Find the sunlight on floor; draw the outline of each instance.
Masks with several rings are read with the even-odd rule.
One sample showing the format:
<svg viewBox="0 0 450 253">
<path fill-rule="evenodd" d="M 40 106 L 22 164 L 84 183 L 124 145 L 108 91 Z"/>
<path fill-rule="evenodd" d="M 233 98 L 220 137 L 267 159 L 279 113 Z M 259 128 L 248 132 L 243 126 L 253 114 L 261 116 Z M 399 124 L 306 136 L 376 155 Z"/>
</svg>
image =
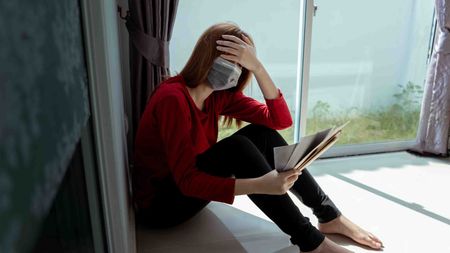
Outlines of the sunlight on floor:
<svg viewBox="0 0 450 253">
<path fill-rule="evenodd" d="M 403 152 L 395 153 L 320 160 L 308 168 L 324 190 L 333 200 L 345 215 L 361 226 L 377 235 L 384 241 L 385 247 L 384 252 L 398 253 L 403 252 L 450 252 L 450 245 L 447 241 L 450 237 L 450 203 L 448 195 L 450 191 L 450 161 L 442 159 L 422 158 Z M 264 219 L 269 220 L 247 197 L 238 197 L 233 206 L 239 209 Z M 302 204 L 293 194 L 289 194 L 304 215 L 309 217 L 313 224 L 317 224 L 317 220 L 309 209 Z M 349 245 L 345 247 L 356 252 L 374 252 L 354 245 Z M 334 237 L 344 245 L 352 242 Z"/>
</svg>

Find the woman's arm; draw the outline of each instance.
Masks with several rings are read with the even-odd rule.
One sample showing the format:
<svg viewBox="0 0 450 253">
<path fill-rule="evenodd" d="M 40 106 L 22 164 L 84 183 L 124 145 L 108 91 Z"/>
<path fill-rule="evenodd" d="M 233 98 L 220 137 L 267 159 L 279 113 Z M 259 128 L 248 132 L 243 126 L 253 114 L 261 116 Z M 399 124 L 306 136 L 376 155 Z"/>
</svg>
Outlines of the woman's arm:
<svg viewBox="0 0 450 253">
<path fill-rule="evenodd" d="M 251 41 L 243 34 L 242 39 L 232 35 L 223 35 L 224 40 L 217 40 L 217 49 L 225 53 L 220 56 L 226 59 L 237 63 L 252 72 L 255 76 L 266 101 L 266 105 L 261 103 L 252 98 L 247 97 L 240 92 L 233 92 L 228 95 L 225 103 L 220 112 L 221 115 L 225 115 L 252 123 L 264 125 L 274 129 L 284 129 L 292 125 L 292 118 L 287 104 L 278 88 L 276 87 L 268 73 L 262 64 L 257 58 L 255 52 L 255 48 L 251 45 Z"/>
<path fill-rule="evenodd" d="M 253 71 L 259 86 L 264 96 L 264 98 L 269 99 L 274 99 L 278 98 L 280 94 L 279 95 L 278 89 L 273 82 L 270 76 L 262 64 L 261 62 L 259 66 L 255 71 Z"/>
<path fill-rule="evenodd" d="M 278 130 L 286 129 L 292 125 L 292 119 L 291 114 L 281 92 L 280 93 L 280 97 L 276 99 L 266 99 L 264 104 L 250 97 L 245 96 L 242 92 L 224 91 L 221 95 L 220 99 L 221 99 L 219 110 L 219 114 L 227 116 L 251 123 L 261 125 Z"/>
<path fill-rule="evenodd" d="M 218 44 L 217 49 L 227 54 L 220 55 L 224 58 L 238 63 L 253 73 L 255 76 L 263 94 L 266 99 L 274 99 L 279 97 L 278 87 L 276 87 L 268 73 L 262 64 L 256 56 L 256 51 L 251 42 L 249 38 L 242 34 L 242 39 L 232 35 L 223 35 L 222 37 L 227 40 L 218 40 L 217 43 Z"/>
<path fill-rule="evenodd" d="M 156 101 L 153 102 L 156 104 L 152 114 L 154 118 L 159 125 L 158 129 L 162 143 L 162 147 L 166 156 L 160 159 L 166 159 L 168 167 L 177 186 L 184 195 L 209 200 L 219 201 L 231 204 L 234 198 L 235 179 L 210 175 L 198 169 L 196 163 L 196 153 L 192 141 L 190 129 L 189 109 L 186 99 L 182 93 L 176 93 L 172 92 L 166 94 Z"/>
<path fill-rule="evenodd" d="M 258 192 L 259 185 L 258 178 L 251 178 L 247 179 L 236 179 L 235 184 L 235 186 L 234 195 L 243 195 L 254 194 Z"/>
</svg>

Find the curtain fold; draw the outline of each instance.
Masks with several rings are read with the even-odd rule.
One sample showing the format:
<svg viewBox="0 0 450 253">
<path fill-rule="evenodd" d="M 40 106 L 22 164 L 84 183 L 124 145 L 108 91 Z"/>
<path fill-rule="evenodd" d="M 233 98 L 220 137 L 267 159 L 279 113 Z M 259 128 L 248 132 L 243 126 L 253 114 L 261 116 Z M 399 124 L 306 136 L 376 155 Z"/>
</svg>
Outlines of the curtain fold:
<svg viewBox="0 0 450 253">
<path fill-rule="evenodd" d="M 129 56 L 130 78 L 130 85 L 129 89 L 130 99 L 129 103 L 131 114 L 131 122 L 127 122 L 128 130 L 128 162 L 130 170 L 127 174 L 131 176 L 134 165 L 134 145 L 135 137 L 141 116 L 145 109 L 149 95 L 155 88 L 165 77 L 170 75 L 169 70 L 169 42 L 172 36 L 172 32 L 178 5 L 178 0 L 128 0 L 128 12 L 126 18 L 126 25 L 129 35 Z M 130 191 L 133 192 L 132 180 L 130 183 Z"/>
<path fill-rule="evenodd" d="M 140 118 L 145 108 L 149 95 L 164 78 L 169 75 L 169 42 L 171 38 L 178 4 L 178 0 L 129 0 L 129 14 L 126 19 L 126 25 L 129 33 L 130 43 L 130 76 L 132 112 L 132 120 L 130 129 L 133 142 Z"/>
<path fill-rule="evenodd" d="M 409 150 L 421 154 L 428 154 L 448 156 L 448 145 L 450 122 L 450 0 L 435 0 L 435 11 L 437 20 L 436 37 L 434 48 L 425 83 L 424 95 L 422 103 L 418 132 L 415 145 Z"/>
</svg>

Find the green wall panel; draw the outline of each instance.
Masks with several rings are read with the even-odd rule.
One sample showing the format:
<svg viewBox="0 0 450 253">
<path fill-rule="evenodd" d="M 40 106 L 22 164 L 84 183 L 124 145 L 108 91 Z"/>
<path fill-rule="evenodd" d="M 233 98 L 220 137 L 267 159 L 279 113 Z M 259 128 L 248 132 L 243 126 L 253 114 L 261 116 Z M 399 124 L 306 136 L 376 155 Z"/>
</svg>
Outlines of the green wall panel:
<svg viewBox="0 0 450 253">
<path fill-rule="evenodd" d="M 79 2 L 75 0 L 48 0 L 44 1 L 20 0 L 9 1 L 1 0 L 0 5 L 0 219 L 0 252 L 25 252 L 30 249 L 36 237 L 43 219 L 47 214 L 64 175 L 69 161 L 73 154 L 82 129 L 86 124 L 89 113 L 87 85 L 87 76 L 85 64 Z"/>
</svg>

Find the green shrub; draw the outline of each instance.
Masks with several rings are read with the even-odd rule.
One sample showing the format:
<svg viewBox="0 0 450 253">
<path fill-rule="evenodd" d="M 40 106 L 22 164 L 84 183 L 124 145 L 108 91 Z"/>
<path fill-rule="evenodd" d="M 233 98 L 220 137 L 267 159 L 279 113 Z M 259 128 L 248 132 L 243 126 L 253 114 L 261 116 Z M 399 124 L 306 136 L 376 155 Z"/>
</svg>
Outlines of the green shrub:
<svg viewBox="0 0 450 253">
<path fill-rule="evenodd" d="M 410 82 L 405 85 L 399 85 L 401 91 L 393 95 L 394 99 L 394 103 L 383 107 L 364 111 L 356 107 L 352 107 L 343 111 L 332 111 L 329 104 L 320 100 L 310 109 L 307 124 L 306 134 L 308 135 L 328 128 L 342 124 L 350 120 L 350 122 L 345 128 L 337 144 L 353 144 L 405 140 L 415 139 L 417 130 L 420 113 L 420 105 L 423 91 L 421 87 Z M 219 130 L 219 140 L 232 134 L 237 130 L 237 126 L 224 127 L 220 123 Z M 294 126 L 279 132 L 286 139 L 288 143 L 293 143 L 293 134 Z M 244 122 L 243 126 L 247 125 Z"/>
</svg>

